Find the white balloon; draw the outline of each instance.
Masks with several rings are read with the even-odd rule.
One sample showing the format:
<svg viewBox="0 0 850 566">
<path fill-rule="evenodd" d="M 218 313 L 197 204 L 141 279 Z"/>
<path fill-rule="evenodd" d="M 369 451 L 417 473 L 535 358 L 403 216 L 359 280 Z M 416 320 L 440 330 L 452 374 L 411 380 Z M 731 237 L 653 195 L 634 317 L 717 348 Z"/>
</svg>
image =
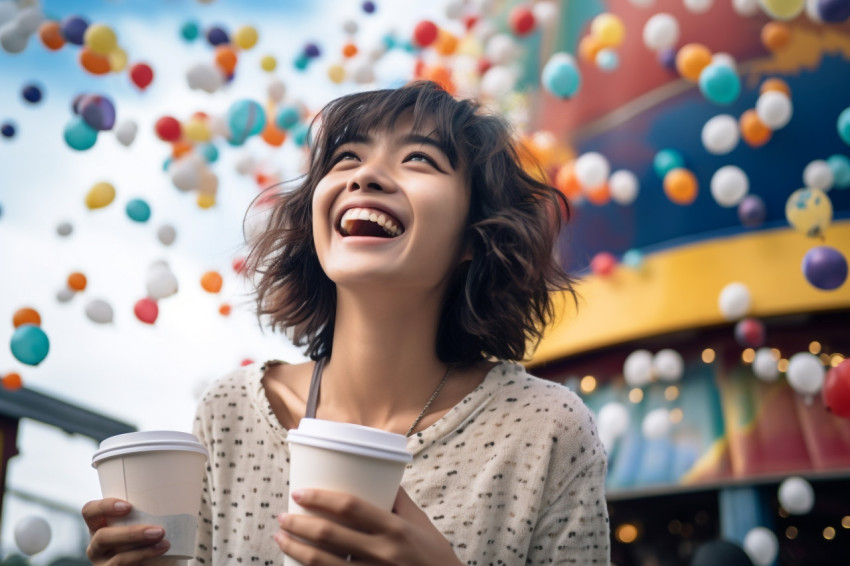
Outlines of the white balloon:
<svg viewBox="0 0 850 566">
<path fill-rule="evenodd" d="M 743 545 L 743 548 L 755 566 L 770 566 L 774 561 L 778 553 L 778 542 L 774 533 L 770 530 L 764 527 L 755 527 L 746 534 Z"/>
<path fill-rule="evenodd" d="M 176 229 L 170 225 L 166 224 L 159 227 L 157 231 L 157 237 L 160 242 L 166 246 L 170 246 L 175 241 L 176 237 Z"/>
<path fill-rule="evenodd" d="M 684 371 L 684 359 L 678 352 L 672 349 L 663 349 L 656 353 L 653 359 L 653 369 L 654 373 L 660 380 L 670 382 L 678 381 L 682 378 Z"/>
<path fill-rule="evenodd" d="M 824 160 L 813 160 L 804 168 L 803 176 L 804 186 L 808 188 L 816 188 L 824 191 L 828 191 L 833 187 L 834 181 L 834 173 L 828 163 Z"/>
<path fill-rule="evenodd" d="M 373 63 L 368 57 L 362 57 L 354 64 L 351 73 L 352 78 L 355 83 L 362 85 L 373 83 L 376 79 Z"/>
<path fill-rule="evenodd" d="M 793 113 L 793 107 L 790 99 L 785 93 L 772 90 L 763 93 L 757 98 L 755 110 L 758 116 L 764 124 L 772 130 L 780 129 L 787 125 L 791 118 Z"/>
<path fill-rule="evenodd" d="M 765 347 L 757 350 L 752 364 L 752 368 L 755 376 L 763 381 L 768 382 L 776 381 L 779 375 L 778 366 L 778 362 L 775 358 L 771 349 Z"/>
<path fill-rule="evenodd" d="M 627 384 L 633 387 L 640 387 L 649 384 L 652 380 L 652 368 L 653 358 L 652 353 L 644 349 L 639 349 L 630 353 L 627 357 L 624 363 L 623 372 L 624 378 Z"/>
<path fill-rule="evenodd" d="M 18 521 L 15 526 L 14 533 L 15 543 L 23 554 L 27 555 L 31 555 L 39 553 L 47 547 L 51 539 L 51 531 L 49 523 L 41 517 L 35 516 L 26 516 Z"/>
<path fill-rule="evenodd" d="M 701 133 L 701 140 L 706 150 L 710 153 L 717 155 L 722 155 L 733 151 L 739 142 L 740 136 L 738 122 L 733 116 L 726 114 L 722 114 L 713 117 L 706 122 L 703 127 Z"/>
<path fill-rule="evenodd" d="M 627 408 L 622 403 L 616 402 L 608 402 L 599 411 L 597 424 L 600 435 L 604 434 L 613 440 L 621 436 L 628 430 L 629 424 L 629 413 Z"/>
<path fill-rule="evenodd" d="M 517 77 L 513 69 L 502 65 L 494 65 L 487 70 L 482 77 L 480 83 L 480 91 L 484 94 L 494 98 L 500 98 L 509 94 L 513 89 L 516 83 Z"/>
<path fill-rule="evenodd" d="M 75 292 L 71 289 L 66 287 L 66 288 L 61 289 L 57 292 L 56 296 L 57 300 L 61 303 L 65 303 L 71 301 L 75 295 Z"/>
<path fill-rule="evenodd" d="M 194 161 L 189 159 L 178 159 L 170 163 L 168 170 L 169 175 L 174 186 L 183 191 L 189 191 L 198 188 L 200 181 L 200 172 Z"/>
<path fill-rule="evenodd" d="M 11 0 L 0 0 L 0 26 L 14 19 L 17 12 L 17 7 L 15 3 Z"/>
<path fill-rule="evenodd" d="M 648 19 L 643 29 L 643 41 L 647 48 L 656 51 L 674 46 L 679 38 L 679 24 L 675 17 L 667 13 L 658 13 Z"/>
<path fill-rule="evenodd" d="M 732 4 L 735 11 L 740 15 L 746 17 L 750 17 L 754 15 L 759 11 L 758 0 L 732 0 Z"/>
<path fill-rule="evenodd" d="M 664 408 L 659 408 L 651 411 L 645 415 L 642 424 L 642 432 L 644 436 L 649 439 L 656 439 L 664 437 L 669 433 L 670 427 L 670 414 L 668 409 Z"/>
<path fill-rule="evenodd" d="M 503 33 L 498 33 L 489 38 L 485 47 L 485 57 L 494 65 L 506 65 L 511 63 L 518 57 L 520 49 L 514 38 L 510 35 Z"/>
<path fill-rule="evenodd" d="M 819 358 L 807 352 L 801 352 L 794 355 L 790 358 L 786 374 L 789 383 L 793 389 L 802 395 L 806 396 L 810 396 L 819 392 L 823 385 L 825 377 L 825 369 Z"/>
<path fill-rule="evenodd" d="M 798 515 L 803 515 L 808 513 L 813 508 L 815 500 L 814 490 L 809 482 L 802 477 L 792 476 L 784 480 L 780 485 L 778 491 L 778 499 L 783 508 L 791 514 Z"/>
<path fill-rule="evenodd" d="M 684 0 L 684 5 L 687 10 L 692 13 L 697 14 L 701 14 L 706 12 L 713 6 L 714 0 Z"/>
<path fill-rule="evenodd" d="M 482 44 L 486 44 L 499 31 L 493 22 L 488 19 L 480 18 L 475 24 L 472 29 L 472 31 Z"/>
<path fill-rule="evenodd" d="M 629 170 L 621 169 L 612 173 L 608 181 L 611 197 L 616 202 L 622 205 L 630 205 L 636 198 L 639 191 L 639 181 L 636 175 Z"/>
<path fill-rule="evenodd" d="M 22 52 L 26 49 L 30 35 L 20 28 L 15 21 L 11 21 L 0 27 L 0 47 L 8 53 L 15 54 Z"/>
<path fill-rule="evenodd" d="M 236 163 L 236 169 L 239 174 L 246 175 L 251 174 L 254 170 L 256 164 L 255 160 L 253 156 L 249 154 L 245 154 L 238 159 Z"/>
<path fill-rule="evenodd" d="M 45 18 L 38 4 L 20 9 L 16 17 L 17 26 L 25 33 L 29 35 L 35 33 Z"/>
<path fill-rule="evenodd" d="M 735 59 L 731 54 L 723 52 L 719 52 L 713 54 L 711 58 L 711 64 L 723 65 L 737 71 L 737 63 Z"/>
<path fill-rule="evenodd" d="M 100 299 L 94 299 L 89 301 L 85 308 L 85 313 L 90 320 L 99 324 L 106 324 L 113 321 L 113 309 L 108 303 Z"/>
<path fill-rule="evenodd" d="M 169 297 L 177 293 L 178 289 L 178 281 L 172 272 L 167 268 L 163 269 L 158 269 L 150 270 L 146 283 L 146 290 L 148 297 L 158 300 Z"/>
<path fill-rule="evenodd" d="M 600 186 L 605 183 L 609 176 L 610 172 L 610 166 L 606 157 L 598 152 L 588 152 L 579 156 L 575 164 L 575 171 L 576 177 L 581 185 L 586 188 L 594 188 Z"/>
<path fill-rule="evenodd" d="M 718 299 L 718 305 L 722 315 L 725 320 L 732 321 L 742 318 L 749 313 L 751 305 L 751 297 L 748 287 L 742 283 L 738 282 L 734 282 L 727 285 L 722 289 Z"/>
<path fill-rule="evenodd" d="M 209 93 L 214 93 L 225 84 L 226 80 L 222 72 L 212 65 L 198 63 L 189 68 L 186 74 L 187 81 L 190 88 L 194 90 L 202 90 Z"/>
<path fill-rule="evenodd" d="M 824 23 L 820 15 L 819 7 L 818 5 L 820 0 L 807 0 L 806 3 L 805 10 L 807 15 L 810 20 L 816 23 Z"/>
<path fill-rule="evenodd" d="M 58 234 L 63 237 L 68 236 L 73 232 L 73 226 L 70 222 L 64 221 L 57 225 L 56 229 Z"/>
<path fill-rule="evenodd" d="M 727 208 L 737 206 L 749 192 L 749 181 L 745 172 L 738 167 L 733 165 L 727 165 L 719 169 L 713 174 L 710 185 L 711 193 L 716 202 L 720 205 Z"/>
<path fill-rule="evenodd" d="M 532 7 L 532 12 L 536 21 L 547 26 L 556 23 L 559 12 L 559 8 L 556 2 L 549 0 L 544 0 L 533 3 Z"/>
<path fill-rule="evenodd" d="M 118 124 L 115 130 L 115 134 L 118 141 L 124 146 L 129 147 L 134 141 L 138 131 L 138 126 L 133 120 L 124 120 Z"/>
<path fill-rule="evenodd" d="M 353 35 L 357 33 L 359 28 L 357 22 L 352 19 L 348 19 L 343 22 L 342 27 L 345 32 L 350 35 Z"/>
<path fill-rule="evenodd" d="M 463 0 L 451 0 L 445 4 L 444 11 L 445 15 L 448 19 L 455 20 L 459 19 L 464 15 L 465 4 Z"/>
<path fill-rule="evenodd" d="M 230 138 L 231 134 L 230 128 L 226 119 L 221 116 L 215 115 L 208 118 L 210 129 L 213 135 L 228 139 Z"/>
<path fill-rule="evenodd" d="M 276 103 L 280 103 L 284 99 L 286 92 L 286 87 L 284 83 L 279 79 L 275 79 L 270 82 L 267 88 L 267 93 L 270 99 Z"/>
</svg>

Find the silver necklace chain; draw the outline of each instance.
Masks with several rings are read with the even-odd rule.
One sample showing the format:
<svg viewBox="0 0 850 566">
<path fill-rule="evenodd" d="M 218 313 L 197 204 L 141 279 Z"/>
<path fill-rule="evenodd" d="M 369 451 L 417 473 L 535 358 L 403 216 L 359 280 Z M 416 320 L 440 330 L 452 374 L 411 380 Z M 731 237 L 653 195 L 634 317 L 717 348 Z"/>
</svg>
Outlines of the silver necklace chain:
<svg viewBox="0 0 850 566">
<path fill-rule="evenodd" d="M 446 371 L 437 387 L 432 394 L 417 417 L 416 418 L 408 430 L 405 436 L 410 437 L 432 403 L 438 396 L 446 382 L 453 367 L 453 365 L 449 364 Z"/>
</svg>

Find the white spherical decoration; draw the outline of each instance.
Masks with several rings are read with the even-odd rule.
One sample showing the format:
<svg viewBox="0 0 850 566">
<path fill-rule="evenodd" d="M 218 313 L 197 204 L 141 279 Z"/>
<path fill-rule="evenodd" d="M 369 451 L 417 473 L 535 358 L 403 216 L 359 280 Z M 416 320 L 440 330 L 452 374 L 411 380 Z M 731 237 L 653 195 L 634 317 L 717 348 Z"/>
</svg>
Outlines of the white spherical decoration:
<svg viewBox="0 0 850 566">
<path fill-rule="evenodd" d="M 351 76 L 355 83 L 362 85 L 373 83 L 376 79 L 373 62 L 367 57 L 365 57 L 355 63 L 351 72 Z"/>
<path fill-rule="evenodd" d="M 536 21 L 543 25 L 548 26 L 556 23 L 559 12 L 558 4 L 556 2 L 549 0 L 535 2 L 532 6 L 532 12 Z"/>
<path fill-rule="evenodd" d="M 285 83 L 278 79 L 275 79 L 270 82 L 267 88 L 267 93 L 269 98 L 276 103 L 280 103 L 284 99 L 286 92 L 286 88 Z"/>
<path fill-rule="evenodd" d="M 581 185 L 586 188 L 594 188 L 603 185 L 608 179 L 610 172 L 610 166 L 606 157 L 598 152 L 587 152 L 578 157 L 575 163 L 575 171 L 576 177 Z"/>
<path fill-rule="evenodd" d="M 820 15 L 819 4 L 820 0 L 806 0 L 805 12 L 808 18 L 813 22 L 820 24 L 824 23 Z"/>
<path fill-rule="evenodd" d="M 47 547 L 51 539 L 51 531 L 49 523 L 43 518 L 36 516 L 26 516 L 18 521 L 15 526 L 14 533 L 15 543 L 23 554 L 27 555 L 31 555 L 39 553 Z"/>
<path fill-rule="evenodd" d="M 754 16 L 759 10 L 758 0 L 732 0 L 733 9 L 740 15 L 746 17 Z"/>
<path fill-rule="evenodd" d="M 177 293 L 178 289 L 178 280 L 166 265 L 166 268 L 151 269 L 146 280 L 146 290 L 148 297 L 158 300 L 169 297 Z"/>
<path fill-rule="evenodd" d="M 99 324 L 106 324 L 112 322 L 114 314 L 111 306 L 105 301 L 101 299 L 91 299 L 85 307 L 85 315 L 92 321 Z"/>
<path fill-rule="evenodd" d="M 27 7 L 23 7 L 18 12 L 16 18 L 16 22 L 19 28 L 26 34 L 34 34 L 45 19 L 45 18 L 38 4 Z M 22 7 L 25 3 L 21 3 Z"/>
<path fill-rule="evenodd" d="M 818 357 L 807 352 L 801 352 L 794 355 L 790 358 L 786 374 L 789 383 L 793 389 L 802 395 L 809 396 L 816 394 L 821 390 L 825 379 L 825 370 L 823 365 Z"/>
<path fill-rule="evenodd" d="M 458 20 L 463 16 L 465 8 L 464 0 L 449 0 L 444 7 L 444 11 L 446 18 L 453 20 Z"/>
<path fill-rule="evenodd" d="M 627 384 L 633 387 L 641 387 L 649 384 L 652 380 L 652 371 L 653 357 L 652 353 L 644 349 L 638 349 L 629 354 L 624 363 L 623 372 L 624 378 Z"/>
<path fill-rule="evenodd" d="M 710 185 L 712 195 L 716 202 L 723 207 L 734 207 L 738 205 L 748 193 L 749 189 L 749 181 L 745 172 L 738 167 L 733 165 L 728 165 L 717 170 L 712 177 Z"/>
<path fill-rule="evenodd" d="M 653 359 L 653 369 L 654 373 L 660 380 L 670 382 L 678 381 L 682 378 L 684 371 L 684 359 L 678 352 L 672 349 L 663 349 L 656 353 Z"/>
<path fill-rule="evenodd" d="M 23 52 L 26 48 L 29 40 L 30 35 L 14 21 L 4 24 L 0 29 L 0 47 L 8 53 L 15 54 Z"/>
<path fill-rule="evenodd" d="M 771 349 L 769 348 L 761 348 L 756 351 L 752 366 L 753 371 L 756 377 L 763 381 L 768 382 L 776 381 L 779 375 L 778 364 Z"/>
<path fill-rule="evenodd" d="M 751 306 L 751 297 L 748 287 L 742 283 L 738 282 L 734 282 L 727 285 L 722 289 L 718 299 L 718 305 L 722 315 L 725 320 L 732 321 L 742 318 L 749 313 Z"/>
<path fill-rule="evenodd" d="M 656 439 L 665 437 L 669 433 L 671 424 L 669 410 L 665 408 L 658 408 L 647 413 L 644 418 L 642 424 L 642 432 L 645 438 L 650 439 Z"/>
<path fill-rule="evenodd" d="M 170 164 L 168 168 L 168 172 L 172 182 L 175 187 L 183 191 L 189 191 L 198 188 L 200 181 L 200 172 L 194 161 L 189 159 L 177 159 Z"/>
<path fill-rule="evenodd" d="M 629 424 L 629 412 L 624 404 L 617 402 L 608 402 L 599 410 L 597 425 L 600 435 L 605 435 L 611 439 L 615 439 L 621 436 L 628 430 Z"/>
<path fill-rule="evenodd" d="M 804 168 L 803 177 L 804 186 L 808 188 L 816 188 L 824 191 L 828 191 L 833 187 L 834 181 L 834 173 L 828 163 L 824 160 L 813 160 Z"/>
<path fill-rule="evenodd" d="M 72 300 L 75 294 L 74 290 L 67 288 L 60 289 L 56 294 L 56 298 L 58 302 L 63 303 L 70 302 L 68 301 Z"/>
<path fill-rule="evenodd" d="M 253 173 L 256 164 L 255 160 L 253 156 L 249 154 L 245 154 L 238 159 L 236 163 L 236 169 L 239 174 L 246 175 Z"/>
<path fill-rule="evenodd" d="M 166 246 L 170 246 L 175 241 L 176 237 L 176 229 L 170 225 L 166 224 L 159 227 L 157 231 L 157 237 L 160 242 Z"/>
<path fill-rule="evenodd" d="M 115 129 L 115 135 L 118 141 L 123 145 L 129 147 L 134 141 L 138 131 L 138 126 L 133 120 L 125 120 L 120 122 Z"/>
<path fill-rule="evenodd" d="M 629 205 L 635 200 L 639 192 L 639 181 L 636 175 L 628 170 L 622 169 L 614 172 L 609 179 L 609 187 L 612 199 L 619 204 L 624 205 Z"/>
<path fill-rule="evenodd" d="M 487 70 L 481 78 L 480 89 L 482 93 L 494 98 L 500 98 L 509 94 L 513 89 L 517 79 L 516 73 L 511 68 L 501 65 L 494 65 Z"/>
<path fill-rule="evenodd" d="M 516 59 L 519 54 L 520 49 L 515 39 L 510 35 L 503 33 L 498 33 L 489 38 L 485 47 L 485 57 L 494 65 L 506 65 L 511 63 Z"/>
<path fill-rule="evenodd" d="M 757 98 L 755 110 L 758 116 L 764 124 L 768 126 L 771 130 L 777 130 L 782 128 L 787 125 L 791 118 L 793 113 L 793 107 L 790 99 L 785 93 L 772 90 L 763 93 Z"/>
<path fill-rule="evenodd" d="M 713 6 L 714 0 L 684 0 L 684 5 L 687 10 L 692 13 L 697 14 L 701 14 L 706 12 Z"/>
<path fill-rule="evenodd" d="M 679 24 L 675 17 L 667 13 L 658 13 L 648 19 L 643 29 L 643 41 L 647 48 L 654 51 L 658 51 L 662 49 L 674 47 L 679 37 Z"/>
<path fill-rule="evenodd" d="M 798 515 L 803 515 L 809 513 L 814 505 L 815 499 L 814 491 L 810 483 L 802 477 L 793 476 L 786 479 L 780 484 L 778 491 L 778 499 L 783 508 L 791 514 Z"/>
<path fill-rule="evenodd" d="M 187 82 L 190 88 L 194 90 L 202 90 L 209 93 L 214 93 L 226 83 L 226 79 L 223 73 L 218 68 L 211 64 L 198 63 L 189 68 L 186 73 Z"/>
<path fill-rule="evenodd" d="M 703 127 L 701 133 L 701 139 L 704 146 L 707 151 L 715 155 L 723 155 L 728 153 L 735 149 L 740 139 L 740 135 L 738 122 L 733 116 L 726 114 L 723 114 L 713 117 L 706 122 Z"/>
<path fill-rule="evenodd" d="M 774 561 L 778 553 L 778 542 L 774 533 L 770 530 L 764 527 L 755 527 L 746 534 L 743 545 L 743 548 L 755 566 L 770 566 Z"/>
<path fill-rule="evenodd" d="M 57 234 L 64 237 L 69 236 L 73 231 L 73 226 L 70 222 L 64 221 L 57 225 Z"/>
<path fill-rule="evenodd" d="M 352 19 L 348 19 L 343 22 L 342 27 L 343 31 L 349 35 L 353 35 L 357 33 L 359 28 L 357 22 Z"/>
<path fill-rule="evenodd" d="M 713 54 L 711 58 L 711 64 L 723 65 L 737 71 L 737 62 L 731 54 L 723 52 L 719 52 Z"/>
</svg>

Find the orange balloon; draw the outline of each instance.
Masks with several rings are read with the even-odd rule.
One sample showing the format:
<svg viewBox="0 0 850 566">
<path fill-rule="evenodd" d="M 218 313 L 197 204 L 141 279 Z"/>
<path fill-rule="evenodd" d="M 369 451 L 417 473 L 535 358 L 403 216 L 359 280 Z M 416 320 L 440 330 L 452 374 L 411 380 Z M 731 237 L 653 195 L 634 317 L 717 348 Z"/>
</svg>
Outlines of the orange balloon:
<svg viewBox="0 0 850 566">
<path fill-rule="evenodd" d="M 421 78 L 432 81 L 438 84 L 450 94 L 454 94 L 456 89 L 451 77 L 451 71 L 445 67 L 437 65 L 433 66 L 426 66 L 423 70 Z"/>
<path fill-rule="evenodd" d="M 777 51 L 783 48 L 789 43 L 791 35 L 791 29 L 787 24 L 776 21 L 767 22 L 762 28 L 761 33 L 761 40 L 764 46 L 770 51 Z"/>
<path fill-rule="evenodd" d="M 772 130 L 766 125 L 761 120 L 754 109 L 749 109 L 742 114 L 739 121 L 741 136 L 747 144 L 754 148 L 760 147 L 768 142 L 772 136 Z"/>
<path fill-rule="evenodd" d="M 23 385 L 21 377 L 18 373 L 11 372 L 3 376 L 0 381 L 5 389 L 14 391 L 21 389 Z"/>
<path fill-rule="evenodd" d="M 668 198 L 674 203 L 682 205 L 689 205 L 695 200 L 698 190 L 698 185 L 697 180 L 692 172 L 684 168 L 676 168 L 669 171 L 665 176 L 663 182 L 664 191 Z"/>
<path fill-rule="evenodd" d="M 231 314 L 231 310 L 232 310 L 230 305 L 225 303 L 225 304 L 220 305 L 219 309 L 219 313 L 223 316 L 228 316 Z"/>
<path fill-rule="evenodd" d="M 222 276 L 217 271 L 207 271 L 201 278 L 201 285 L 204 290 L 210 293 L 217 293 L 221 290 L 223 282 Z"/>
<path fill-rule="evenodd" d="M 228 75 L 233 74 L 235 70 L 238 60 L 237 54 L 230 45 L 223 44 L 216 47 L 214 54 L 214 61 L 217 66 Z"/>
<path fill-rule="evenodd" d="M 74 291 L 82 291 L 86 288 L 87 284 L 87 279 L 85 275 L 79 272 L 73 272 L 68 276 L 67 281 L 68 288 Z"/>
<path fill-rule="evenodd" d="M 559 190 L 569 199 L 574 199 L 581 195 L 582 191 L 582 187 L 575 174 L 575 161 L 571 160 L 560 167 L 557 172 L 555 178 L 555 187 Z"/>
<path fill-rule="evenodd" d="M 38 312 L 34 309 L 27 307 L 23 307 L 15 312 L 13 316 L 13 324 L 15 329 L 24 324 L 32 324 L 38 326 L 41 324 L 41 318 Z"/>
<path fill-rule="evenodd" d="M 610 188 L 607 182 L 596 187 L 584 190 L 584 195 L 588 201 L 595 205 L 603 205 L 608 203 L 611 197 Z"/>
<path fill-rule="evenodd" d="M 79 60 L 82 67 L 93 75 L 101 75 L 108 74 L 112 69 L 108 57 L 96 53 L 87 47 L 83 47 L 80 52 Z"/>
<path fill-rule="evenodd" d="M 777 78 L 770 78 L 763 82 L 760 88 L 760 95 L 768 91 L 776 91 L 784 93 L 790 98 L 791 94 L 790 88 L 784 80 Z"/>
<path fill-rule="evenodd" d="M 38 30 L 39 37 L 47 49 L 54 51 L 63 47 L 65 43 L 65 40 L 62 34 L 60 23 L 55 21 L 45 21 L 40 26 Z"/>
<path fill-rule="evenodd" d="M 343 47 L 342 52 L 343 56 L 347 58 L 354 57 L 358 52 L 358 48 L 352 43 L 346 43 Z"/>
<path fill-rule="evenodd" d="M 457 49 L 459 42 L 457 36 L 447 31 L 440 29 L 436 40 L 433 45 L 434 49 L 441 55 L 447 56 L 453 54 Z"/>
<path fill-rule="evenodd" d="M 605 47 L 600 39 L 592 35 L 586 35 L 579 41 L 578 49 L 580 58 L 590 63 L 594 63 L 597 53 Z"/>
<path fill-rule="evenodd" d="M 691 43 L 685 45 L 678 50 L 675 61 L 677 70 L 682 77 L 693 82 L 698 82 L 701 71 L 712 62 L 712 53 L 706 46 L 696 43 Z"/>
<path fill-rule="evenodd" d="M 281 146 L 284 142 L 286 138 L 286 131 L 278 128 L 272 120 L 267 120 L 266 124 L 261 134 L 261 138 L 267 143 L 272 146 L 277 147 Z"/>
<path fill-rule="evenodd" d="M 172 143 L 172 155 L 175 159 L 179 158 L 184 155 L 185 155 L 193 150 L 193 143 L 183 140 L 179 140 Z"/>
</svg>

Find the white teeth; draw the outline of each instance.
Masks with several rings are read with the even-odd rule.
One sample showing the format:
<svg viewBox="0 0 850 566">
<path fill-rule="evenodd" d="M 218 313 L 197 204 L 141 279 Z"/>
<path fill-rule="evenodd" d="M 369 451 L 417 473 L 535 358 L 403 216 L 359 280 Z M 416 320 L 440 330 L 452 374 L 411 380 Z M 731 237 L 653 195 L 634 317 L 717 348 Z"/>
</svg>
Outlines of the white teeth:
<svg viewBox="0 0 850 566">
<path fill-rule="evenodd" d="M 346 232 L 350 232 L 353 227 L 353 222 L 357 220 L 364 220 L 376 223 L 383 228 L 386 233 L 393 237 L 399 236 L 403 232 L 399 226 L 391 219 L 385 215 L 371 209 L 361 208 L 352 208 L 345 211 L 341 219 L 340 223 Z"/>
</svg>

